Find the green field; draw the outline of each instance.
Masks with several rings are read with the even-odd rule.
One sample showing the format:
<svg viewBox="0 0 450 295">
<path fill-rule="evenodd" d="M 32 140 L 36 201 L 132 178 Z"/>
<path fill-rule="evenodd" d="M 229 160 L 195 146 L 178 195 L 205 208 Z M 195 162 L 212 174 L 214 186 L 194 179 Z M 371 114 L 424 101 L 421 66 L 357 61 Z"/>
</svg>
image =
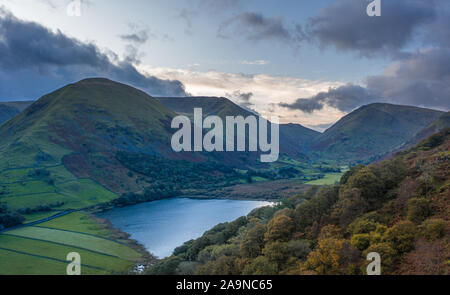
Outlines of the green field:
<svg viewBox="0 0 450 295">
<path fill-rule="evenodd" d="M 69 252 L 76 252 L 80 254 L 82 266 L 82 274 L 107 274 L 128 272 L 143 257 L 128 244 L 112 239 L 112 233 L 95 222 L 86 213 L 77 212 L 34 226 L 26 227 L 5 232 L 0 235 L 0 275 L 39 274 L 65 275 L 67 266 L 66 257 Z"/>
<path fill-rule="evenodd" d="M 337 183 L 335 182 L 339 182 L 344 173 L 329 173 L 325 175 L 325 177 L 320 179 L 308 182 L 306 182 L 306 184 L 315 185 L 331 185 Z"/>
</svg>

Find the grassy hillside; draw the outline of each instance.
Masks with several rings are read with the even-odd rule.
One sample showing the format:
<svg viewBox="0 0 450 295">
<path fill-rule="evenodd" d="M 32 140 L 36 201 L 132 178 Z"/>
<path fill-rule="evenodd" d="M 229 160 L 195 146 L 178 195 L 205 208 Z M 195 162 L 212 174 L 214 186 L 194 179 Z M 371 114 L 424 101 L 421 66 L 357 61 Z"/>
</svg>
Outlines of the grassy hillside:
<svg viewBox="0 0 450 295">
<path fill-rule="evenodd" d="M 150 274 L 266 275 L 271 274 L 314 274 L 325 275 L 348 274 L 365 274 L 368 263 L 366 259 L 368 253 L 377 251 L 381 256 L 382 274 L 450 274 L 450 251 L 449 247 L 450 211 L 450 129 L 446 129 L 422 142 L 418 146 L 387 161 L 368 166 L 355 166 L 342 177 L 339 184 L 313 188 L 308 192 L 290 197 L 277 206 L 258 209 L 234 222 L 221 224 L 208 231 L 199 239 L 190 241 L 175 250 L 173 256 L 161 261 L 149 270 Z"/>
<path fill-rule="evenodd" d="M 372 160 L 400 146 L 443 114 L 443 112 L 421 108 L 378 103 L 365 106 L 351 113 L 343 118 L 316 139 L 312 146 L 314 151 L 318 151 L 320 156 L 330 158 L 346 161 L 362 162 Z"/>
</svg>

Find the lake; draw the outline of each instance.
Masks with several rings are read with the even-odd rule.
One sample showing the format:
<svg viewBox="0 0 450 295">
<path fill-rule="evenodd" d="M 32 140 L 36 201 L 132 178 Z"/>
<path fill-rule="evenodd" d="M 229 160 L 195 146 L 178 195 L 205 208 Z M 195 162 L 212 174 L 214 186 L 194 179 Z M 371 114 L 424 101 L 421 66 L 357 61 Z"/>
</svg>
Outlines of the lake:
<svg viewBox="0 0 450 295">
<path fill-rule="evenodd" d="M 131 238 L 136 240 L 146 248 L 151 253 L 157 257 L 162 258 L 170 256 L 175 248 L 182 245 L 184 242 L 201 237 L 203 233 L 220 223 L 229 222 L 246 215 L 256 208 L 272 205 L 270 202 L 256 201 L 228 200 L 211 200 L 180 198 L 175 198 L 141 204 L 120 208 L 116 208 L 96 215 L 100 217 L 108 219 L 115 227 L 131 235 Z"/>
</svg>

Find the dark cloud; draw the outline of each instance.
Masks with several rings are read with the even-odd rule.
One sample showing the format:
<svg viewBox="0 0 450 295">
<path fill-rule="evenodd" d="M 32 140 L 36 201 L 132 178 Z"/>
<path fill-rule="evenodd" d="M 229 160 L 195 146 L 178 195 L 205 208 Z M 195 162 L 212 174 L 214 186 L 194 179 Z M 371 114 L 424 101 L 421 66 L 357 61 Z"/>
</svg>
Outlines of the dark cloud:
<svg viewBox="0 0 450 295">
<path fill-rule="evenodd" d="M 281 18 L 277 18 L 267 17 L 261 14 L 252 12 L 247 12 L 235 16 L 222 23 L 219 28 L 218 32 L 218 36 L 222 38 L 228 38 L 236 36 L 244 36 L 247 40 L 256 42 L 266 40 L 288 42 L 295 42 L 296 43 L 304 38 L 300 25 L 296 25 L 292 28 L 287 27 L 283 19 Z"/>
<path fill-rule="evenodd" d="M 317 110 L 321 110 L 326 105 L 334 107 L 344 112 L 348 112 L 362 105 L 374 102 L 389 102 L 399 104 L 420 106 L 448 110 L 450 105 L 450 2 L 442 0 L 408 0 L 382 1 L 382 17 L 368 17 L 366 13 L 367 1 L 342 0 L 337 1 L 321 10 L 318 15 L 310 19 L 305 34 L 310 41 L 316 41 L 324 47 L 332 46 L 338 49 L 355 52 L 367 57 L 382 56 L 391 58 L 392 62 L 385 70 L 383 74 L 368 77 L 365 82 L 366 87 L 351 85 L 344 86 L 320 93 L 310 98 L 301 98 L 291 104 L 279 104 L 284 107 L 310 113 Z M 416 52 L 410 52 L 405 50 L 412 41 L 416 44 L 423 44 L 424 48 Z"/>
<path fill-rule="evenodd" d="M 334 107 L 344 112 L 348 112 L 362 105 L 375 102 L 388 102 L 397 104 L 418 106 L 441 109 L 447 111 L 450 109 L 450 48 L 428 48 L 416 53 L 407 55 L 403 58 L 395 61 L 388 67 L 383 75 L 369 76 L 366 80 L 366 87 L 356 86 L 351 84 L 337 88 L 333 88 L 326 92 L 322 92 L 310 98 L 302 98 L 291 104 L 282 103 L 280 106 L 301 111 L 310 113 L 316 110 L 320 110 L 326 105 Z"/>
<path fill-rule="evenodd" d="M 61 32 L 53 32 L 37 23 L 21 21 L 8 12 L 0 8 L 0 97 L 4 99 L 21 99 L 25 98 L 32 99 L 63 85 L 88 77 L 100 76 L 127 83 L 146 91 L 151 95 L 168 96 L 187 96 L 183 84 L 178 81 L 163 80 L 140 73 L 129 60 L 119 60 L 114 56 L 100 51 L 95 45 L 83 42 L 65 35 Z"/>
<path fill-rule="evenodd" d="M 430 48 L 411 55 L 407 58 L 396 61 L 389 67 L 384 75 L 373 76 L 367 77 L 367 88 L 373 91 L 377 91 L 380 95 L 395 103 L 436 108 L 446 110 L 450 109 L 450 48 Z"/>
<path fill-rule="evenodd" d="M 325 47 L 332 46 L 340 50 L 344 50 L 355 51 L 364 56 L 373 56 L 379 54 L 394 54 L 404 48 L 412 39 L 419 28 L 436 20 L 437 1 L 411 0 L 382 1 L 382 15 L 379 17 L 368 17 L 366 10 L 369 1 L 341 0 L 343 1 L 337 1 L 321 10 L 317 16 L 310 18 L 309 23 L 306 30 L 308 39 L 312 41 L 318 41 L 321 46 Z"/>
<path fill-rule="evenodd" d="M 304 112 L 311 113 L 317 110 L 321 110 L 326 104 L 344 112 L 349 112 L 362 105 L 374 102 L 378 102 L 382 99 L 374 93 L 361 86 L 349 84 L 336 88 L 331 88 L 326 92 L 322 92 L 310 98 L 299 98 L 293 104 L 280 103 L 280 106 L 295 110 L 300 110 Z"/>
<path fill-rule="evenodd" d="M 254 106 L 255 105 L 251 102 L 251 98 L 252 98 L 254 94 L 251 92 L 242 92 L 239 90 L 238 90 L 231 93 L 226 93 L 226 97 L 228 97 L 240 105 L 247 108 Z"/>
</svg>

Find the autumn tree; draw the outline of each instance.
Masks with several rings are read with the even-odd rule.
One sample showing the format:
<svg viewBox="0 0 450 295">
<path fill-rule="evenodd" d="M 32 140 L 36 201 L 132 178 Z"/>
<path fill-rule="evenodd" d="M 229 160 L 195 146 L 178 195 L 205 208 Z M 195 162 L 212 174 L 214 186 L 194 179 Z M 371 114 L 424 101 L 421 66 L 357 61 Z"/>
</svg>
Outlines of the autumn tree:
<svg viewBox="0 0 450 295">
<path fill-rule="evenodd" d="M 289 217 L 285 215 L 281 215 L 274 218 L 268 223 L 267 230 L 265 234 L 265 239 L 267 242 L 274 241 L 288 241 L 294 229 L 294 221 Z"/>
</svg>

